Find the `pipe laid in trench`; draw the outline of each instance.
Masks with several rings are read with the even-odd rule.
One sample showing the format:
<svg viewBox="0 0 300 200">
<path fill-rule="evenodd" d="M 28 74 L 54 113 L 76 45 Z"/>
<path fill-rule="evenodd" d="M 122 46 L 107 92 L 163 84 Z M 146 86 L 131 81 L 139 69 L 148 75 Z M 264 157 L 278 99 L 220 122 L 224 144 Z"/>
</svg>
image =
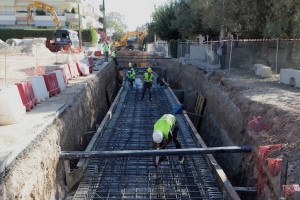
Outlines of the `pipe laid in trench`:
<svg viewBox="0 0 300 200">
<path fill-rule="evenodd" d="M 224 153 L 234 153 L 251 152 L 252 148 L 252 146 L 244 146 L 240 147 L 236 146 L 230 146 L 228 147 L 221 147 L 199 148 L 177 149 L 171 149 L 165 150 L 167 149 L 155 150 L 135 150 L 113 151 L 91 151 L 87 152 L 75 151 L 64 151 L 58 156 L 62 159 L 70 159 L 91 158 L 98 158 L 121 157 L 145 157 L 149 156 L 182 155 L 190 155 L 201 154 Z"/>
</svg>

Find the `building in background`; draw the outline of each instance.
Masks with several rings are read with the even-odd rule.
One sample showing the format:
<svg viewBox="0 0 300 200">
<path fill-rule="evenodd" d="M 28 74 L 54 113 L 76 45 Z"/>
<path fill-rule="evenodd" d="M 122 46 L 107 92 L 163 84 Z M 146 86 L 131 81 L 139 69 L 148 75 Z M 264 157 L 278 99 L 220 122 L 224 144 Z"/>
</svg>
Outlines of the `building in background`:
<svg viewBox="0 0 300 200">
<path fill-rule="evenodd" d="M 104 12 L 100 11 L 102 0 L 44 0 L 39 2 L 41 2 L 48 5 L 53 7 L 63 28 L 61 29 L 70 29 L 79 28 L 78 6 L 79 4 L 81 19 L 81 28 L 86 29 L 93 28 L 98 32 L 99 30 L 103 30 L 103 24 L 100 22 L 103 17 L 103 13 Z M 56 28 L 56 23 L 51 19 L 50 14 L 41 8 L 34 6 L 30 9 L 33 10 L 31 20 L 30 26 L 27 25 L 27 6 L 35 1 L 32 0 L 0 0 L 0 28 L 3 29 L 7 28 L 12 29 L 47 29 Z"/>
</svg>

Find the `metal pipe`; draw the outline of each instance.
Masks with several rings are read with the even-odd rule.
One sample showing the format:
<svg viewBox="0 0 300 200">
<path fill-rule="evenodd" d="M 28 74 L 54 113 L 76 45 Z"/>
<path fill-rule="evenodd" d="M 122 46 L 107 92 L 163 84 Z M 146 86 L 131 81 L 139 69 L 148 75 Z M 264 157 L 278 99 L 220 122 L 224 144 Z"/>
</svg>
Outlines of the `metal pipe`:
<svg viewBox="0 0 300 200">
<path fill-rule="evenodd" d="M 177 149 L 171 149 L 165 150 L 167 149 L 155 150 L 135 150 L 113 151 L 91 151 L 87 152 L 77 151 L 64 151 L 58 156 L 63 159 L 68 159 L 91 158 L 101 158 L 124 157 L 145 157 L 149 156 L 182 155 L 188 155 L 201 154 L 224 153 L 234 153 L 251 152 L 252 148 L 252 146 L 244 146 L 240 147 L 236 146 L 231 146 L 227 147 L 219 147 L 199 148 Z"/>
</svg>

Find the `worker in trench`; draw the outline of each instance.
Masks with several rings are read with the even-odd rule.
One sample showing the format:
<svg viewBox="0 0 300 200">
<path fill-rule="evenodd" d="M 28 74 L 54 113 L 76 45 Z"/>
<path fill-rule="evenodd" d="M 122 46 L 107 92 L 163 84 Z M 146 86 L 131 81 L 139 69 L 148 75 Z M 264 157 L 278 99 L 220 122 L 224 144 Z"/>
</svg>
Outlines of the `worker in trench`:
<svg viewBox="0 0 300 200">
<path fill-rule="evenodd" d="M 148 67 L 146 74 L 145 72 L 142 79 L 143 83 L 143 87 L 141 100 L 143 100 L 146 90 L 150 91 L 149 92 L 149 101 L 152 101 L 151 94 L 151 90 L 153 82 L 153 78 L 152 69 L 151 67 Z"/>
<path fill-rule="evenodd" d="M 133 86 L 133 82 L 135 81 L 135 71 L 133 67 L 131 62 L 129 62 L 130 71 L 128 71 L 127 78 L 131 86 Z"/>
<path fill-rule="evenodd" d="M 105 62 L 108 62 L 108 58 L 109 48 L 108 39 L 104 45 L 103 44 L 103 49 L 105 56 Z"/>
<path fill-rule="evenodd" d="M 111 56 L 113 59 L 116 65 L 117 67 L 118 65 L 118 64 L 116 56 L 117 50 L 113 50 L 111 54 Z"/>
<path fill-rule="evenodd" d="M 178 114 L 183 108 L 184 110 L 184 106 L 182 104 L 178 106 L 168 114 L 163 115 L 154 125 L 153 133 L 152 137 L 153 139 L 152 144 L 152 148 L 153 150 L 157 149 L 158 144 L 159 145 L 159 149 L 165 149 L 166 146 L 173 140 L 177 149 L 181 149 L 181 144 L 178 138 L 178 123 L 177 125 L 175 114 Z M 163 162 L 168 160 L 167 156 L 161 156 L 158 161 L 157 156 L 153 156 L 153 163 L 155 167 L 158 167 L 159 163 Z M 178 164 L 182 164 L 184 160 L 184 156 L 182 155 L 178 155 Z"/>
</svg>

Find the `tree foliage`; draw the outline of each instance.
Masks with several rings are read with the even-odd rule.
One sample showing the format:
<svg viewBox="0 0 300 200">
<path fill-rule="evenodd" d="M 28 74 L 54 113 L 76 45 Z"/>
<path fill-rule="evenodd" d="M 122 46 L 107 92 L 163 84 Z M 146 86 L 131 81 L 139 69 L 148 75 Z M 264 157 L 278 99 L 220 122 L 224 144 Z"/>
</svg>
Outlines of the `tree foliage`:
<svg viewBox="0 0 300 200">
<path fill-rule="evenodd" d="M 122 36 L 126 31 L 127 27 L 124 21 L 124 17 L 118 13 L 114 12 L 110 12 L 112 13 L 108 13 L 105 18 L 105 25 L 107 30 L 111 30 L 113 32 L 112 39 L 115 41 L 119 41 Z"/>
<path fill-rule="evenodd" d="M 200 34 L 209 36 L 217 40 L 222 30 L 224 31 L 225 37 L 230 35 L 241 38 L 291 38 L 299 37 L 300 33 L 300 5 L 299 0 L 280 1 L 276 0 L 203 0 L 176 0 L 157 8 L 153 14 L 153 21 L 150 27 L 160 38 L 165 40 L 187 38 Z"/>
</svg>

